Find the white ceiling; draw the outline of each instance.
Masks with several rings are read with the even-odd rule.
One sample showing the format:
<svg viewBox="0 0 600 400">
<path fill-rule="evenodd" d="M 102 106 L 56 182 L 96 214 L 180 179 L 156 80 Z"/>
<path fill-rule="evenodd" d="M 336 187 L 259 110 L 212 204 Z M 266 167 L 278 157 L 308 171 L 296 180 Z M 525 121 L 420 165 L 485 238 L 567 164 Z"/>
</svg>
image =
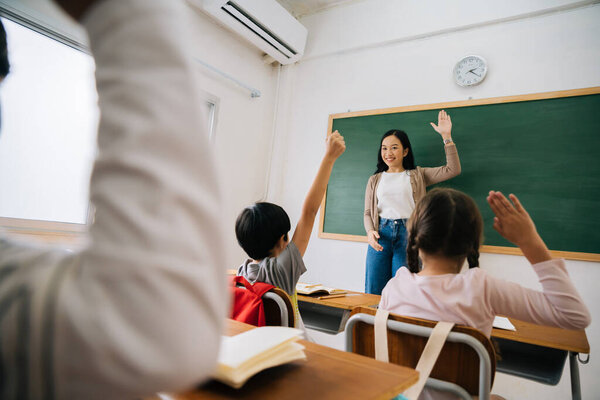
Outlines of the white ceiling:
<svg viewBox="0 0 600 400">
<path fill-rule="evenodd" d="M 340 5 L 357 2 L 362 0 L 276 0 L 293 15 L 297 18 L 327 10 Z"/>
</svg>

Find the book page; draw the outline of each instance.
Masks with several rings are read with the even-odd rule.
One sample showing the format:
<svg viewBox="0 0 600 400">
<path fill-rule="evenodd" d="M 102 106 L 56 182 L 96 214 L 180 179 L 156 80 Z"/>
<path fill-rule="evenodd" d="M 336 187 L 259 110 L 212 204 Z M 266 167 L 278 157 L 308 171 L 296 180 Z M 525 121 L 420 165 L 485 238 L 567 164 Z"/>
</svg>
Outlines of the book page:
<svg viewBox="0 0 600 400">
<path fill-rule="evenodd" d="M 266 351 L 283 343 L 301 338 L 303 334 L 301 330 L 293 328 L 281 327 L 259 327 L 231 337 L 223 336 L 218 359 L 218 363 L 234 368 Z"/>
<path fill-rule="evenodd" d="M 494 329 L 495 328 L 513 331 L 516 331 L 516 329 L 509 319 L 505 317 L 495 316 L 493 324 Z"/>
<path fill-rule="evenodd" d="M 300 359 L 305 359 L 304 346 L 295 342 L 302 337 L 303 332 L 299 329 L 283 327 L 259 327 L 232 337 L 223 336 L 219 353 L 217 368 L 212 377 L 234 388 L 239 388 L 252 376 L 265 369 Z"/>
<path fill-rule="evenodd" d="M 318 293 L 325 294 L 340 294 L 348 292 L 342 289 L 338 289 L 331 287 L 324 286 L 320 284 L 314 284 L 298 283 L 296 286 L 296 291 L 300 294 L 314 294 Z"/>
</svg>

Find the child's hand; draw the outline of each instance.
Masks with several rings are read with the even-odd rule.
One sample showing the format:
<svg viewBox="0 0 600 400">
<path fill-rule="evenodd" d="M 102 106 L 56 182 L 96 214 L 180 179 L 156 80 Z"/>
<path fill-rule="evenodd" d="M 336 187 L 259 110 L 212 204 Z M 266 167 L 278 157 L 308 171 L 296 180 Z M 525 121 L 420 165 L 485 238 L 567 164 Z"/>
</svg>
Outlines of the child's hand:
<svg viewBox="0 0 600 400">
<path fill-rule="evenodd" d="M 345 150 L 346 146 L 345 147 L 345 142 L 343 136 L 341 136 L 337 130 L 327 137 L 326 142 L 326 157 L 330 157 L 334 160 L 338 158 Z"/>
<path fill-rule="evenodd" d="M 511 194 L 509 196 L 514 205 L 509 202 L 501 192 L 490 191 L 487 200 L 491 208 L 495 215 L 493 228 L 497 231 L 505 238 L 519 246 L 523 243 L 529 242 L 539 237 L 534 224 L 531 218 L 527 212 L 523 207 L 515 195 Z"/>
<path fill-rule="evenodd" d="M 533 264 L 552 259 L 551 255 L 542 239 L 539 235 L 536 229 L 533 221 L 514 194 L 508 195 L 514 205 L 509 202 L 501 192 L 490 191 L 487 200 L 491 208 L 495 215 L 493 228 L 497 231 L 505 238 L 518 246 L 522 251 L 525 257 Z"/>
<path fill-rule="evenodd" d="M 369 231 L 367 236 L 369 245 L 375 250 L 378 251 L 382 251 L 383 247 L 377 242 L 380 237 L 377 231 L 373 230 L 370 230 L 372 231 Z"/>
<path fill-rule="evenodd" d="M 435 125 L 432 121 L 431 125 L 435 131 L 441 135 L 443 139 L 451 139 L 451 134 L 452 124 L 450 116 L 443 110 L 438 113 L 438 125 Z"/>
</svg>

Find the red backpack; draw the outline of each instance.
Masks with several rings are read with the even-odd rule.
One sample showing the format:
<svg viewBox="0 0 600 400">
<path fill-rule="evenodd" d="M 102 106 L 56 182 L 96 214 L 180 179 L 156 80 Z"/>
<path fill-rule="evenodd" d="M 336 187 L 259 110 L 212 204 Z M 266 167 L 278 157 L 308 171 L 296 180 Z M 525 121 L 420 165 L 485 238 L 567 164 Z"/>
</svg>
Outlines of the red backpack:
<svg viewBox="0 0 600 400">
<path fill-rule="evenodd" d="M 264 293 L 275 287 L 267 283 L 257 282 L 251 285 L 243 276 L 236 276 L 232 278 L 233 304 L 231 318 L 235 320 L 257 326 L 265 326 L 265 315 L 262 297 Z M 245 287 L 237 287 L 237 284 L 241 284 Z"/>
</svg>

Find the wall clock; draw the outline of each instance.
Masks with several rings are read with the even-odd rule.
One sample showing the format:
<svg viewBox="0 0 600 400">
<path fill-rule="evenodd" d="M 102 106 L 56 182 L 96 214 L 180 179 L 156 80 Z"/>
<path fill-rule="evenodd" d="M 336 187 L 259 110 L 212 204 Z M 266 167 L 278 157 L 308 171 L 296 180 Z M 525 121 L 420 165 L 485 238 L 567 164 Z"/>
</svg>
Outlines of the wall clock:
<svg viewBox="0 0 600 400">
<path fill-rule="evenodd" d="M 465 87 L 477 85 L 483 81 L 487 73 L 487 62 L 483 57 L 475 55 L 469 55 L 460 59 L 455 65 L 453 73 L 455 82 L 459 85 Z"/>
</svg>

